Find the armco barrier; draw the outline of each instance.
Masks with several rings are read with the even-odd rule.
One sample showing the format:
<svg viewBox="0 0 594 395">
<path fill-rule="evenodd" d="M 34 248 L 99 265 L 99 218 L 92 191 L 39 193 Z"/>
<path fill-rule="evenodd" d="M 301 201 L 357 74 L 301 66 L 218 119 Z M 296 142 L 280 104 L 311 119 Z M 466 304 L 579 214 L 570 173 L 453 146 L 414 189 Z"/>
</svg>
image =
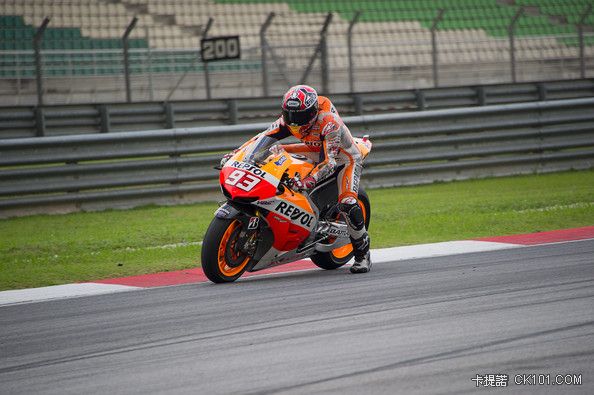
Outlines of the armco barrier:
<svg viewBox="0 0 594 395">
<path fill-rule="evenodd" d="M 136 132 L 0 140 L 0 217 L 34 212 L 88 210 L 112 207 L 131 206 L 153 203 L 168 204 L 222 198 L 218 188 L 217 171 L 213 169 L 221 155 L 267 127 L 267 123 Z M 355 135 L 369 134 L 374 146 L 363 174 L 362 184 L 366 186 L 389 186 L 502 175 L 591 168 L 594 160 L 594 98 L 524 103 L 419 112 L 345 117 L 346 122 Z"/>
<path fill-rule="evenodd" d="M 106 133 L 124 131 L 246 123 L 270 120 L 279 114 L 280 97 L 200 101 L 160 102 L 46 106 L 42 108 L 21 106 L 0 108 L 0 139 L 7 138 L 50 136 L 89 133 Z M 403 111 L 490 105 L 518 102 L 553 100 L 594 96 L 594 80 L 590 79 L 571 80 L 443 88 L 345 94 L 335 94 L 331 96 L 341 115 L 359 115 Z"/>
</svg>

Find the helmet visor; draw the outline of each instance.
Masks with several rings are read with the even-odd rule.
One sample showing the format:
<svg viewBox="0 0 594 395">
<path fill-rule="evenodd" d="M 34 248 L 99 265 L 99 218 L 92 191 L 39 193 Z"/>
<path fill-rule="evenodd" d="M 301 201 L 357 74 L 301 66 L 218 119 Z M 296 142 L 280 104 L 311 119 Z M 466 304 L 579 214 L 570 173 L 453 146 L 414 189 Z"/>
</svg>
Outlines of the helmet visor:
<svg viewBox="0 0 594 395">
<path fill-rule="evenodd" d="M 317 112 L 316 108 L 312 106 L 308 109 L 302 111 L 298 111 L 283 109 L 282 115 L 284 121 L 286 125 L 302 126 L 308 124 L 315 116 Z"/>
</svg>

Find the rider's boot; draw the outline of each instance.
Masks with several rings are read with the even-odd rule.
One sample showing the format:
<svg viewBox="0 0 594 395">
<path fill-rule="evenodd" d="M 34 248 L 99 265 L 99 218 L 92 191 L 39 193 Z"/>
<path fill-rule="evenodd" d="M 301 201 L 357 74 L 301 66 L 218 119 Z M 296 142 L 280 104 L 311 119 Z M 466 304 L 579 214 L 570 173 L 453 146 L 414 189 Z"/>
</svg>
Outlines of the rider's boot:
<svg viewBox="0 0 594 395">
<path fill-rule="evenodd" d="M 369 254 L 370 240 L 368 234 L 365 228 L 365 223 L 363 213 L 355 198 L 347 196 L 340 201 L 340 211 L 344 213 L 347 224 L 351 242 L 354 250 L 355 262 L 350 269 L 351 273 L 365 273 L 369 271 L 371 267 L 370 252 Z"/>
<path fill-rule="evenodd" d="M 354 264 L 350 268 L 351 273 L 366 273 L 370 271 L 372 264 L 370 257 L 369 244 L 370 244 L 369 239 L 367 232 L 365 232 L 364 236 L 358 239 L 351 238 L 351 242 L 353 246 L 354 250 L 355 260 Z"/>
</svg>

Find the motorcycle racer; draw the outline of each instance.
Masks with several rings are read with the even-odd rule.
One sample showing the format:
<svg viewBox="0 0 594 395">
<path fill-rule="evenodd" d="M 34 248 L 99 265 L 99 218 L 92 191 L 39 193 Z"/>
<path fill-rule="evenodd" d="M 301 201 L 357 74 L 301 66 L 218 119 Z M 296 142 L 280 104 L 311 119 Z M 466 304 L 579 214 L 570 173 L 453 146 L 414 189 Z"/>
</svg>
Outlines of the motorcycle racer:
<svg viewBox="0 0 594 395">
<path fill-rule="evenodd" d="M 271 124 L 264 134 L 278 140 L 293 136 L 300 140 L 301 143 L 282 145 L 287 152 L 304 155 L 317 164 L 308 176 L 301 179 L 294 179 L 293 183 L 298 189 L 313 190 L 318 183 L 333 174 L 339 167 L 343 166 L 337 175 L 339 210 L 343 213 L 347 223 L 349 234 L 354 251 L 355 262 L 349 270 L 353 273 L 366 273 L 372 268 L 369 250 L 370 240 L 365 225 L 363 212 L 358 201 L 358 192 L 362 166 L 362 157 L 347 126 L 343 122 L 331 101 L 326 97 L 318 95 L 314 88 L 306 85 L 297 85 L 289 89 L 282 98 L 282 116 Z M 232 153 L 224 156 L 221 162 L 221 166 L 231 157 Z"/>
</svg>

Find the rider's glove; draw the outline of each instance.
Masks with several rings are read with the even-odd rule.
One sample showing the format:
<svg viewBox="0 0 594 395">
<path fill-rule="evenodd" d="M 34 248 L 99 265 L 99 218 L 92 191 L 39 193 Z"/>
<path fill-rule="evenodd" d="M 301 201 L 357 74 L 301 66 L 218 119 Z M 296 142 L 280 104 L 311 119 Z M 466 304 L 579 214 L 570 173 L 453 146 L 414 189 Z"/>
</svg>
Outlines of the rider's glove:
<svg viewBox="0 0 594 395">
<path fill-rule="evenodd" d="M 314 188 L 316 184 L 316 182 L 315 178 L 311 176 L 308 176 L 303 179 L 301 179 L 298 177 L 293 178 L 291 183 L 294 189 L 301 190 L 309 190 Z"/>
<path fill-rule="evenodd" d="M 221 160 L 220 163 L 220 167 L 222 168 L 231 157 L 235 155 L 236 151 L 236 150 L 233 151 L 224 155 Z"/>
<path fill-rule="evenodd" d="M 284 150 L 283 146 L 279 144 L 276 144 L 269 148 L 269 151 L 276 156 L 277 155 L 278 155 L 285 151 Z"/>
<path fill-rule="evenodd" d="M 308 176 L 301 180 L 304 188 L 309 190 L 314 188 L 316 184 L 316 182 L 315 178 L 311 176 Z"/>
</svg>

